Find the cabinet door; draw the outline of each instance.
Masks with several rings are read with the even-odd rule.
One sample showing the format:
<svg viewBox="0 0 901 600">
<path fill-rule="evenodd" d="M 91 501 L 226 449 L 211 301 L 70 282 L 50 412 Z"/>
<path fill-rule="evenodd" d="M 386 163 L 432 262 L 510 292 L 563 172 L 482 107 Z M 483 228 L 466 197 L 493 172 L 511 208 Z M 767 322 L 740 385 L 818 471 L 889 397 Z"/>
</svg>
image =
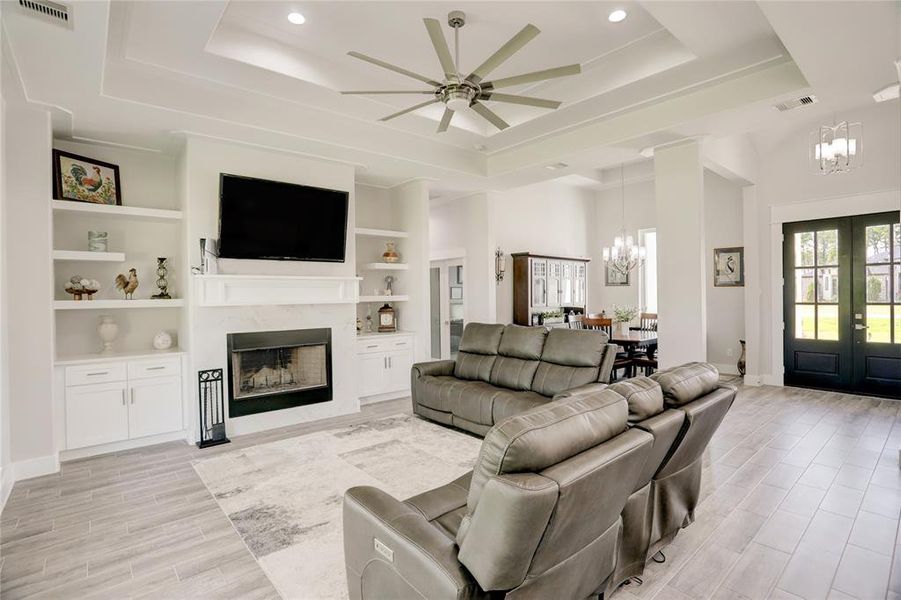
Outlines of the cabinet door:
<svg viewBox="0 0 901 600">
<path fill-rule="evenodd" d="M 543 307 L 547 306 L 547 272 L 548 264 L 546 260 L 533 259 L 531 263 L 531 305 L 534 307 Z"/>
<path fill-rule="evenodd" d="M 586 306 L 587 272 L 586 265 L 583 263 L 576 263 L 574 266 L 574 281 L 573 304 L 582 307 Z"/>
<path fill-rule="evenodd" d="M 387 353 L 370 353 L 372 354 L 358 355 L 359 367 L 359 388 L 358 393 L 360 397 L 364 397 L 385 392 L 387 373 Z"/>
<path fill-rule="evenodd" d="M 180 377 L 163 377 L 131 381 L 130 384 L 128 410 L 129 438 L 136 438 L 182 430 L 182 394 Z"/>
<path fill-rule="evenodd" d="M 124 382 L 75 386 L 66 388 L 66 448 L 72 449 L 125 440 L 128 436 L 128 410 L 126 404 L 126 386 Z"/>
<path fill-rule="evenodd" d="M 562 284 L 561 269 L 561 263 L 558 261 L 547 261 L 547 296 L 546 305 L 549 307 L 557 307 L 561 305 L 560 302 L 562 293 L 561 282 Z"/>
<path fill-rule="evenodd" d="M 561 306 L 572 306 L 574 302 L 574 277 L 575 265 L 570 262 L 563 262 L 562 267 L 561 292 Z"/>
<path fill-rule="evenodd" d="M 388 374 L 385 392 L 391 392 L 409 390 L 411 381 L 411 370 L 413 362 L 412 349 L 394 351 L 388 354 Z"/>
</svg>

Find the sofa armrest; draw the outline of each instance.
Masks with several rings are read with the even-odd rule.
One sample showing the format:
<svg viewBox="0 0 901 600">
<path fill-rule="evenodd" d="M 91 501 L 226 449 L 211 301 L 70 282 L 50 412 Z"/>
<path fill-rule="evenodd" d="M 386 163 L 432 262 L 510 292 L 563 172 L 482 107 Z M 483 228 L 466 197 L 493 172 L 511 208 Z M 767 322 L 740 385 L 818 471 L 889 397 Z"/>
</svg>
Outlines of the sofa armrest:
<svg viewBox="0 0 901 600">
<path fill-rule="evenodd" d="M 352 600 L 363 599 L 363 589 L 372 598 L 420 596 L 425 598 L 446 599 L 470 598 L 479 585 L 458 561 L 456 544 L 426 520 L 421 513 L 375 487 L 363 486 L 349 489 L 344 496 L 343 511 L 344 550 L 349 592 Z"/>
<path fill-rule="evenodd" d="M 602 383 L 608 383 L 610 382 L 618 347 L 616 344 L 607 344 L 600 364 L 598 381 Z"/>
<path fill-rule="evenodd" d="M 560 392 L 551 399 L 555 401 L 579 395 L 584 395 L 599 392 L 609 386 L 605 383 L 599 383 L 591 383 Z"/>
<path fill-rule="evenodd" d="M 437 360 L 434 361 L 413 364 L 412 371 L 414 378 L 426 376 L 446 376 L 453 375 L 455 366 L 455 361 L 451 360 Z"/>
</svg>

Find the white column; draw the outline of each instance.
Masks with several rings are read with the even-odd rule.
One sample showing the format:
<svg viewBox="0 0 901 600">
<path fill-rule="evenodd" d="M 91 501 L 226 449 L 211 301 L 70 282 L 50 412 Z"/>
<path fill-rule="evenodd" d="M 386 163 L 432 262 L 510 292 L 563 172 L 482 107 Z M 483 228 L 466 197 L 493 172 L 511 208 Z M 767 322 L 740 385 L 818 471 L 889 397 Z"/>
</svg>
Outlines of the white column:
<svg viewBox="0 0 901 600">
<path fill-rule="evenodd" d="M 750 185 L 742 188 L 745 282 L 744 323 L 746 346 L 746 370 L 745 383 L 751 385 L 760 385 L 761 367 L 760 359 L 761 353 L 760 315 L 761 285 L 760 275 L 761 249 L 759 229 L 759 212 L 756 185 Z"/>
<path fill-rule="evenodd" d="M 659 368 L 667 368 L 691 361 L 705 361 L 707 357 L 706 346 L 706 274 L 704 255 L 705 242 L 703 166 L 698 142 L 691 140 L 655 150 L 654 158 L 657 231 L 659 343 Z"/>
<path fill-rule="evenodd" d="M 405 274 L 407 292 L 410 296 L 410 302 L 399 303 L 401 312 L 399 322 L 403 329 L 415 332 L 415 360 L 421 361 L 430 359 L 430 314 L 429 257 L 429 196 L 428 183 L 424 180 L 414 180 L 392 188 L 391 193 L 395 200 L 396 220 L 400 229 L 408 232 L 409 237 L 404 240 L 404 259 L 409 265 L 409 269 Z"/>
</svg>

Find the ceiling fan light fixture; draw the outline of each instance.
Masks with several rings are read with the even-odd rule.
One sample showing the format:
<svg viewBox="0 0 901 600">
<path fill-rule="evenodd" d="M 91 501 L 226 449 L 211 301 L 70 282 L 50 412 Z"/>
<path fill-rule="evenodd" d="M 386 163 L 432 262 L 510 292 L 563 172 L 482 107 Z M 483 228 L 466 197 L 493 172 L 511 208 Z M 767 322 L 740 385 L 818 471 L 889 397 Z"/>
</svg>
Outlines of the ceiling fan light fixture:
<svg viewBox="0 0 901 600">
<path fill-rule="evenodd" d="M 295 11 L 288 14 L 287 17 L 288 21 L 296 25 L 301 25 L 305 23 L 306 19 L 303 14 Z"/>
<path fill-rule="evenodd" d="M 608 16 L 608 20 L 613 23 L 618 23 L 624 20 L 627 16 L 626 10 L 621 9 L 612 10 Z"/>
</svg>

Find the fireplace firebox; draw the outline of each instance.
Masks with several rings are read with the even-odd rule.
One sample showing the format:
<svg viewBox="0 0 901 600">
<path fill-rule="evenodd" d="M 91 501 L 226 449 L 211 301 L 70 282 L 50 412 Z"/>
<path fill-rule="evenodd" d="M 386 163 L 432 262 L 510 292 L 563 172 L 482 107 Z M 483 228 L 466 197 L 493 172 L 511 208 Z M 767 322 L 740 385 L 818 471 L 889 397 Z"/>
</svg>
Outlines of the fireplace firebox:
<svg viewBox="0 0 901 600">
<path fill-rule="evenodd" d="M 331 345 L 331 329 L 323 329 L 236 333 L 227 335 L 228 359 L 229 414 L 231 418 L 327 401 L 332 400 Z"/>
</svg>

